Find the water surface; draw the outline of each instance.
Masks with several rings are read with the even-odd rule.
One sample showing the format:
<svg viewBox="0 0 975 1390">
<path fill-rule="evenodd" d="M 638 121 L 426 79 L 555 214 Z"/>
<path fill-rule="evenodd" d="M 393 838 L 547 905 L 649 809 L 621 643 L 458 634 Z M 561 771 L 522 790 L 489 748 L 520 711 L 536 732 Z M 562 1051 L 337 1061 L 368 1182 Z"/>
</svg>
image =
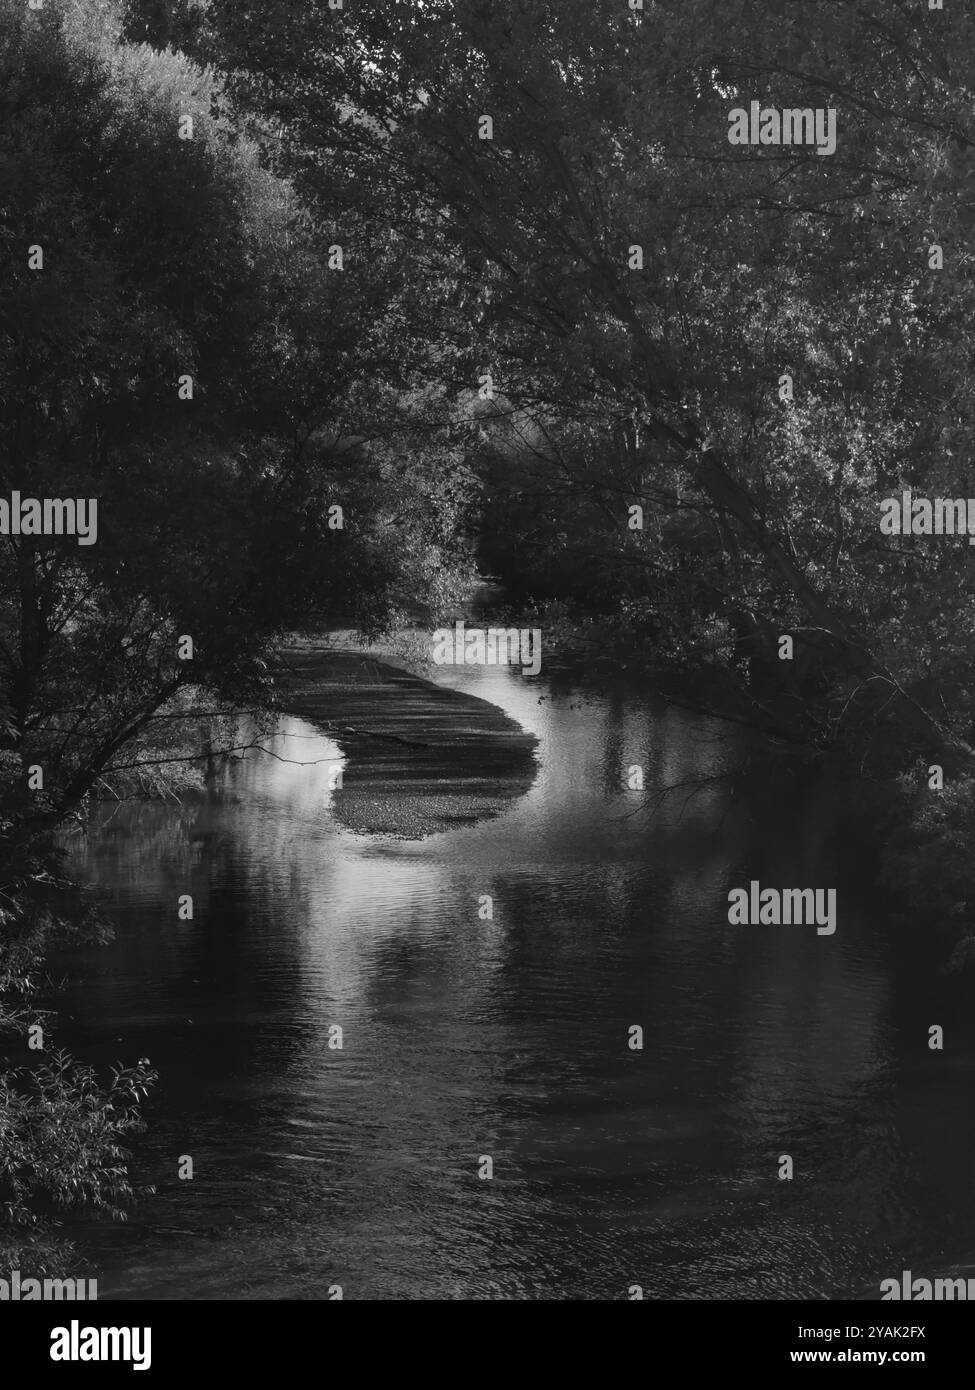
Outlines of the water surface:
<svg viewBox="0 0 975 1390">
<path fill-rule="evenodd" d="M 205 798 L 119 809 L 77 848 L 78 867 L 108 892 L 117 941 L 70 958 L 77 978 L 63 1004 L 62 1041 L 102 1061 L 149 1056 L 161 1075 L 135 1174 L 158 1188 L 123 1227 L 81 1227 L 103 1299 L 325 1298 L 334 1284 L 350 1299 L 616 1299 L 638 1283 L 647 1299 L 832 1298 L 853 1296 L 907 1267 L 930 1276 L 975 1244 L 975 1185 L 971 1182 L 975 1037 L 952 990 L 916 944 L 896 937 L 864 868 L 866 843 L 835 839 L 837 789 L 824 781 L 719 775 L 742 766 L 747 751 L 738 730 L 619 692 L 593 698 L 506 670 L 443 670 L 437 680 L 493 701 L 539 738 L 537 780 L 500 817 L 412 841 L 350 832 L 333 815 L 329 767 L 356 774 L 340 747 L 301 719 L 284 718 L 271 747 L 284 761 L 254 753 L 224 769 Z M 832 938 L 807 927 L 730 927 L 727 891 L 754 878 L 767 885 L 837 887 L 840 925 Z M 646 793 L 626 789 L 627 767 L 647 768 Z M 929 1024 L 945 1026 L 945 1052 L 927 1050 Z M 193 894 L 194 920 L 178 921 L 177 898 Z M 780 1155 L 793 1156 L 795 1179 L 778 1180 Z M 643 1051 L 627 1047 L 631 1024 L 643 1028 Z M 183 1155 L 193 1157 L 193 1181 L 176 1177 Z M 343 1028 L 343 1050 L 328 1047 L 332 1025 Z M 493 1160 L 492 1180 L 477 1177 L 484 1156 Z M 493 920 L 478 915 L 485 894 L 493 899 Z"/>
</svg>

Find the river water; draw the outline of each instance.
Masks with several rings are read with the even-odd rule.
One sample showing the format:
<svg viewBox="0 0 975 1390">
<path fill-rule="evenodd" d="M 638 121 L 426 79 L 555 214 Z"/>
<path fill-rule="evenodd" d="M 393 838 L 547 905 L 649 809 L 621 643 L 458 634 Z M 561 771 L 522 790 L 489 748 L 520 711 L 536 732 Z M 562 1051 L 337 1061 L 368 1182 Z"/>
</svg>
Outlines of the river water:
<svg viewBox="0 0 975 1390">
<path fill-rule="evenodd" d="M 74 844 L 74 867 L 101 886 L 118 929 L 114 944 L 73 954 L 60 1040 L 98 1062 L 148 1056 L 161 1074 L 133 1171 L 158 1189 L 123 1226 L 85 1224 L 74 1235 L 98 1275 L 102 1299 L 326 1299 L 334 1285 L 355 1299 L 625 1299 L 636 1284 L 647 1299 L 830 1298 L 865 1296 L 904 1267 L 931 1277 L 974 1247 L 975 1036 L 955 985 L 936 972 L 919 943 L 892 931 L 866 868 L 868 836 L 835 835 L 838 789 L 827 782 L 741 770 L 750 752 L 739 730 L 618 692 L 594 698 L 507 670 L 439 670 L 437 679 L 496 703 L 539 738 L 537 781 L 498 818 L 412 841 L 349 832 L 330 811 L 329 769 L 343 751 L 301 719 L 284 718 L 271 747 L 283 761 L 255 752 L 222 771 L 206 796 L 105 812 L 101 829 Z M 837 887 L 839 928 L 729 926 L 727 890 L 755 879 L 764 885 Z M 626 789 L 625 769 L 647 768 L 647 792 Z M 945 1027 L 945 1051 L 928 1050 L 928 1026 Z M 177 898 L 193 895 L 194 920 L 178 920 Z M 782 1154 L 793 1157 L 793 1180 L 779 1180 Z M 643 1028 L 643 1050 L 628 1047 L 631 1025 Z M 493 919 L 478 916 L 483 895 L 493 898 Z M 333 1026 L 343 1029 L 342 1050 L 328 1046 Z M 189 1156 L 193 1179 L 177 1177 Z"/>
</svg>

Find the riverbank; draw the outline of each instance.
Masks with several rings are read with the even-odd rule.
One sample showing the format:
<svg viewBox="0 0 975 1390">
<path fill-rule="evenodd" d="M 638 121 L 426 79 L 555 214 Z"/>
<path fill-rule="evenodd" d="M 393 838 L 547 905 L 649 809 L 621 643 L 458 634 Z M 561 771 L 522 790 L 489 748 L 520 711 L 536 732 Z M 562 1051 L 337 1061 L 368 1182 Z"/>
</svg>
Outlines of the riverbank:
<svg viewBox="0 0 975 1390">
<path fill-rule="evenodd" d="M 537 773 L 536 738 L 490 702 L 442 686 L 366 652 L 308 637 L 293 639 L 280 653 L 274 672 L 280 708 L 318 725 L 341 745 L 348 760 L 332 806 L 337 819 L 355 832 L 418 839 L 456 826 L 499 815 L 531 786 Z"/>
</svg>

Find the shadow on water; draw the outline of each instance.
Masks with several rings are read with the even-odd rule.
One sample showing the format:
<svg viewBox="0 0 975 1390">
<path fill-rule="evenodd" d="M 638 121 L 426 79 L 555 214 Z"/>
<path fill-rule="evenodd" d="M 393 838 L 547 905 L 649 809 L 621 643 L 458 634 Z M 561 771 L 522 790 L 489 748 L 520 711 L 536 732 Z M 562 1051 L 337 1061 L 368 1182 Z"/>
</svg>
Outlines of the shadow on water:
<svg viewBox="0 0 975 1390">
<path fill-rule="evenodd" d="M 892 934 L 866 868 L 870 835 L 836 837 L 838 788 L 820 780 L 764 782 L 739 731 L 617 692 L 592 698 L 505 670 L 442 669 L 438 683 L 492 701 L 537 738 L 537 775 L 499 815 L 415 840 L 355 832 L 337 816 L 328 767 L 340 761 L 349 786 L 356 758 L 297 717 L 282 720 L 273 748 L 293 764 L 254 754 L 226 768 L 208 795 L 177 806 L 124 807 L 76 848 L 77 865 L 107 891 L 119 934 L 111 947 L 76 954 L 61 1040 L 103 1060 L 148 1055 L 162 1074 L 136 1173 L 159 1188 L 124 1227 L 82 1228 L 105 1298 L 321 1298 L 337 1283 L 347 1298 L 624 1298 L 634 1283 L 650 1298 L 849 1298 L 906 1268 L 937 1275 L 975 1236 L 975 1195 L 970 1179 L 975 1038 L 949 983 L 919 963 L 916 945 Z M 766 885 L 836 887 L 839 925 L 831 938 L 810 928 L 729 926 L 727 891 L 754 878 Z M 646 768 L 646 793 L 626 789 L 626 768 Z M 945 1026 L 946 1051 L 927 1051 L 929 1024 Z M 177 920 L 177 897 L 193 895 L 194 920 Z M 180 1155 L 193 1157 L 193 1181 L 177 1180 Z M 796 1165 L 792 1182 L 777 1178 L 783 1153 Z M 643 1028 L 643 1051 L 628 1048 L 631 1025 Z M 493 1180 L 477 1178 L 482 1156 L 493 1159 Z M 331 1026 L 343 1028 L 343 1050 L 329 1048 Z M 493 919 L 478 917 L 486 894 L 493 900 Z"/>
</svg>

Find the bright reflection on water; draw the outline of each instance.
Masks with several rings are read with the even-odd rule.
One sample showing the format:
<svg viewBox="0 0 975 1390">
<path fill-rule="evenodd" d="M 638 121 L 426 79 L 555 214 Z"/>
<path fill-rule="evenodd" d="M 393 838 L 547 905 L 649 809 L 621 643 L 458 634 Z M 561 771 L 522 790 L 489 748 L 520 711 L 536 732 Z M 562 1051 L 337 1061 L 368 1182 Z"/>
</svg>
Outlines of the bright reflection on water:
<svg viewBox="0 0 975 1390">
<path fill-rule="evenodd" d="M 338 1283 L 347 1298 L 624 1298 L 633 1283 L 649 1298 L 850 1297 L 903 1269 L 940 1274 L 947 1259 L 975 1245 L 971 1091 L 975 1039 L 952 992 L 903 944 L 894 946 L 852 845 L 839 860 L 830 837 L 836 791 L 823 782 L 737 795 L 717 780 L 670 794 L 650 821 L 622 780 L 631 763 L 648 768 L 649 791 L 714 775 L 742 759 L 738 734 L 713 722 L 612 695 L 590 700 L 500 671 L 440 670 L 438 679 L 497 703 L 540 738 L 538 781 L 498 819 L 411 842 L 352 835 L 331 819 L 328 774 L 343 753 L 301 720 L 284 719 L 272 750 L 305 766 L 253 753 L 227 770 L 209 797 L 180 807 L 124 807 L 79 849 L 80 867 L 107 889 L 119 928 L 116 943 L 69 960 L 79 978 L 64 1002 L 61 1040 L 103 1061 L 148 1055 L 162 1074 L 137 1172 L 160 1189 L 124 1227 L 83 1227 L 79 1242 L 96 1263 L 101 1298 L 323 1298 Z M 839 929 L 729 927 L 727 890 L 752 878 L 773 886 L 838 887 Z M 946 1027 L 946 1052 L 927 1051 L 927 1027 Z M 194 921 L 177 920 L 177 897 L 193 894 Z M 627 1049 L 629 1025 L 643 1026 L 644 1051 Z M 778 1181 L 778 1157 L 794 1159 L 795 1181 Z M 179 1156 L 193 1157 L 194 1180 L 177 1181 Z M 478 920 L 481 894 L 494 897 L 494 921 Z M 493 1157 L 494 1180 L 477 1180 L 479 1156 Z M 329 1024 L 344 1029 L 344 1050 L 329 1050 Z"/>
</svg>

